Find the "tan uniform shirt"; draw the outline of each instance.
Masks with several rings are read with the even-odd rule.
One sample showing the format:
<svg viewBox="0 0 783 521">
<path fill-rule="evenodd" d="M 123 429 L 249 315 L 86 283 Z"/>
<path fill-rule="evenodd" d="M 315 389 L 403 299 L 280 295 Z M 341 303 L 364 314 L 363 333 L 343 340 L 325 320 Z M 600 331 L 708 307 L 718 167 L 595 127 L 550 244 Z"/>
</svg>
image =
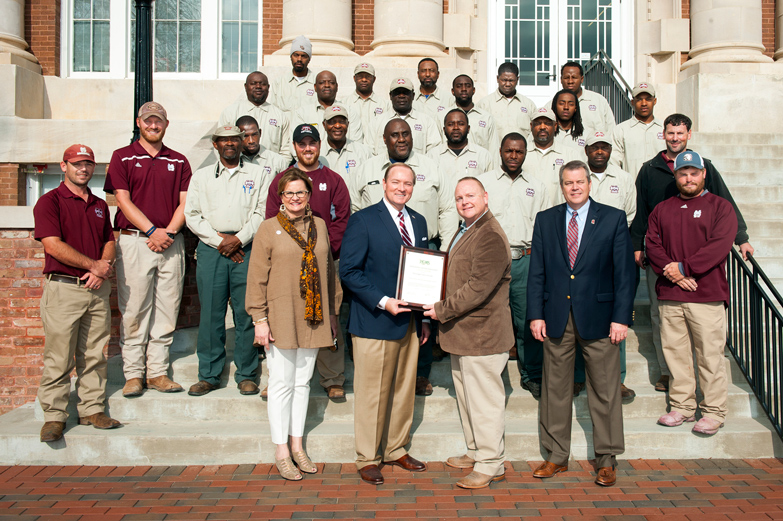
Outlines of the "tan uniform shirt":
<svg viewBox="0 0 783 521">
<path fill-rule="evenodd" d="M 443 138 L 433 117 L 426 112 L 419 111 L 414 106 L 408 115 L 402 116 L 393 111 L 383 114 L 374 120 L 372 129 L 365 133 L 364 143 L 368 145 L 375 155 L 382 155 L 386 153 L 386 147 L 383 141 L 383 132 L 386 124 L 391 120 L 397 118 L 403 119 L 410 125 L 413 142 L 413 150 L 426 155 L 430 150 L 443 142 Z"/>
<path fill-rule="evenodd" d="M 259 226 L 264 219 L 267 193 L 271 182 L 275 174 L 270 166 L 264 167 L 247 162 L 244 162 L 231 173 L 220 163 L 199 169 L 194 173 L 189 186 L 184 212 L 188 228 L 203 242 L 216 249 L 223 240 L 217 232 L 235 232 L 243 247 L 252 241 Z"/>
<path fill-rule="evenodd" d="M 579 98 L 580 110 L 582 121 L 585 128 L 589 127 L 602 132 L 610 133 L 615 125 L 614 115 L 607 100 L 599 93 L 582 88 L 582 94 Z"/>
<path fill-rule="evenodd" d="M 532 242 L 533 228 L 537 213 L 548 208 L 550 197 L 547 186 L 523 167 L 522 171 L 514 180 L 500 168 L 483 174 L 479 178 L 489 195 L 489 208 L 500 223 L 512 248 L 529 248 Z"/>
<path fill-rule="evenodd" d="M 429 152 L 427 156 L 437 162 L 440 171 L 452 177 L 456 182 L 465 177 L 476 177 L 495 168 L 491 157 L 488 151 L 469 140 L 467 145 L 458 156 L 444 143 Z"/>
<path fill-rule="evenodd" d="M 527 154 L 523 166 L 524 172 L 536 177 L 546 185 L 550 196 L 549 207 L 559 204 L 559 169 L 568 162 L 574 160 L 586 161 L 584 150 L 580 151 L 578 147 L 565 146 L 555 141 L 550 148 L 544 151 L 537 148 L 533 142 L 528 143 Z"/>
<path fill-rule="evenodd" d="M 355 92 L 357 91 L 353 91 L 342 100 L 342 104 L 360 114 L 363 132 L 367 132 L 372 126 L 375 119 L 393 111 L 391 104 L 388 97 L 384 98 L 373 92 L 368 99 L 364 99 Z"/>
<path fill-rule="evenodd" d="M 473 143 L 484 148 L 494 154 L 498 152 L 499 148 L 499 139 L 494 118 L 488 109 L 475 106 L 467 112 L 468 119 L 470 127 L 469 140 Z M 448 112 L 455 108 L 459 108 L 452 97 L 452 104 L 449 106 L 441 119 L 443 120 Z M 445 122 L 442 126 L 445 126 Z"/>
<path fill-rule="evenodd" d="M 419 91 L 416 91 L 413 102 L 413 107 L 418 110 L 426 112 L 441 123 L 449 105 L 450 92 L 445 92 L 436 87 L 435 91 L 427 97 Z"/>
<path fill-rule="evenodd" d="M 280 76 L 273 80 L 270 90 L 270 95 L 274 97 L 272 103 L 287 112 L 293 112 L 300 106 L 311 100 L 317 99 L 314 88 L 316 73 L 309 69 L 303 82 L 299 83 L 292 73 Z"/>
<path fill-rule="evenodd" d="M 664 130 L 662 122 L 656 118 L 649 124 L 643 123 L 634 116 L 615 127 L 612 133 L 613 147 L 610 162 L 630 173 L 635 179 L 643 163 L 651 159 L 665 149 Z"/>
<path fill-rule="evenodd" d="M 329 145 L 327 140 L 321 141 L 321 152 L 319 160 L 323 165 L 340 175 L 349 187 L 351 183 L 350 180 L 356 176 L 360 168 L 373 156 L 367 146 L 359 142 L 355 142 L 347 140 L 345 146 L 339 151 L 333 148 Z"/>
<path fill-rule="evenodd" d="M 629 228 L 636 212 L 636 193 L 635 182 L 632 176 L 618 167 L 610 164 L 600 178 L 597 174 L 591 172 L 591 183 L 590 196 L 597 202 L 625 211 Z M 566 202 L 561 189 L 558 193 L 558 204 Z"/>
<path fill-rule="evenodd" d="M 507 98 L 501 94 L 498 89 L 478 102 L 477 107 L 489 111 L 494 119 L 498 141 L 501 141 L 504 136 L 512 132 L 519 132 L 529 140 L 530 132 L 530 116 L 535 113 L 537 108 L 533 101 L 517 92 L 512 98 Z"/>
<path fill-rule="evenodd" d="M 258 123 L 260 134 L 260 142 L 263 147 L 275 153 L 287 155 L 291 149 L 291 136 L 292 130 L 289 124 L 289 117 L 283 110 L 267 101 L 258 107 L 244 97 L 225 108 L 219 119 L 218 126 L 235 125 L 239 118 L 246 115 L 252 116 Z"/>
<path fill-rule="evenodd" d="M 242 156 L 243 160 L 262 167 L 266 175 L 270 171 L 273 178 L 279 173 L 287 169 L 290 164 L 290 159 L 286 156 L 274 153 L 262 147 L 258 154 L 257 154 L 251 158 L 243 154 Z"/>
<path fill-rule="evenodd" d="M 417 178 L 411 200 L 406 204 L 411 208 L 425 217 L 428 229 L 428 238 L 431 240 L 437 237 L 441 238 L 441 250 L 445 250 L 458 228 L 459 219 L 454 200 L 456 181 L 439 169 L 436 161 L 414 151 L 405 162 L 414 170 Z M 385 170 L 391 163 L 387 153 L 381 156 L 376 156 L 367 161 L 349 185 L 352 212 L 354 212 L 379 202 L 383 196 L 382 180 Z"/>
<path fill-rule="evenodd" d="M 317 99 L 311 101 L 307 101 L 296 110 L 295 110 L 291 119 L 292 123 L 291 128 L 293 129 L 300 124 L 304 123 L 308 123 L 314 126 L 318 129 L 322 141 L 326 140 L 326 132 L 323 125 L 324 117 L 326 113 L 331 107 L 325 109 Z M 347 138 L 352 141 L 363 141 L 363 136 L 361 118 L 356 111 L 349 107 L 345 107 L 348 113 L 348 129 Z"/>
<path fill-rule="evenodd" d="M 573 129 L 565 130 L 559 127 L 559 130 L 555 136 L 555 142 L 564 147 L 571 147 L 575 149 L 577 153 L 585 155 L 584 148 L 586 144 L 586 138 L 590 135 L 595 133 L 596 131 L 588 127 L 584 127 L 584 130 L 581 136 L 576 139 L 573 138 L 571 133 Z"/>
</svg>

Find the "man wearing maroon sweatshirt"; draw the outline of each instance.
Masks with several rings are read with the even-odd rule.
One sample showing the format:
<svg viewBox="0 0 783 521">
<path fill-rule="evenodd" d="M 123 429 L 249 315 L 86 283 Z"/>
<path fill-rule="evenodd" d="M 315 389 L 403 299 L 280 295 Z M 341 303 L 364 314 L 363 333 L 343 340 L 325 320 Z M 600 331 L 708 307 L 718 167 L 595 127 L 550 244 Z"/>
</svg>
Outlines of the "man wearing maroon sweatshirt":
<svg viewBox="0 0 783 521">
<path fill-rule="evenodd" d="M 723 425 L 727 412 L 728 382 L 725 368 L 726 316 L 725 307 L 728 303 L 729 293 L 725 265 L 738 229 L 736 213 L 730 202 L 705 190 L 706 171 L 704 162 L 698 153 L 686 150 L 674 159 L 674 175 L 679 194 L 658 204 L 650 214 L 646 240 L 646 254 L 652 268 L 659 276 L 655 287 L 659 302 L 661 342 L 665 359 L 671 373 L 669 396 L 671 411 L 659 418 L 658 423 L 670 428 L 696 420 L 696 381 L 691 361 L 695 352 L 700 384 L 704 398 L 698 405 L 702 418 L 694 425 L 693 432 L 704 435 L 714 435 Z"/>
<path fill-rule="evenodd" d="M 293 165 L 308 174 L 312 182 L 313 188 L 309 203 L 314 215 L 324 220 L 327 227 L 332 254 L 335 260 L 339 259 L 341 245 L 351 208 L 349 191 L 344 181 L 340 175 L 319 163 L 320 147 L 320 136 L 318 130 L 310 124 L 299 124 L 293 132 L 293 146 L 297 160 Z M 320 382 L 331 399 L 343 400 L 346 396 L 343 387 L 345 376 L 344 343 L 341 334 L 338 334 L 338 347 L 334 350 L 320 349 L 316 363 L 321 378 Z M 266 219 L 275 217 L 280 210 L 281 200 L 278 194 L 278 182 L 285 172 L 277 174 L 270 186 L 266 204 Z M 262 398 L 268 390 L 263 389 Z"/>
</svg>

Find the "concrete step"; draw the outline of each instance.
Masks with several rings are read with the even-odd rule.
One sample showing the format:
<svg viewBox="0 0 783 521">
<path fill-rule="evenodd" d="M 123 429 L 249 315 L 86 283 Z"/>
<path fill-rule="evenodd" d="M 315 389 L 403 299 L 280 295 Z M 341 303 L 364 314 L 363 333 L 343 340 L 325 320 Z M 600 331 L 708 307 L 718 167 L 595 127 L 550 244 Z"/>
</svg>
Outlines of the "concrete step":
<svg viewBox="0 0 783 521">
<path fill-rule="evenodd" d="M 743 158 L 747 157 L 758 158 L 783 158 L 783 142 L 772 144 L 748 144 L 744 145 L 740 148 L 735 146 L 727 146 L 723 143 L 719 144 L 711 144 L 695 142 L 692 140 L 688 142 L 688 147 L 714 162 L 720 171 L 720 161 L 725 158 Z"/>
<path fill-rule="evenodd" d="M 740 205 L 740 209 L 744 218 L 751 221 L 771 219 L 778 215 L 781 207 L 781 202 L 770 202 L 765 200 L 762 202 L 757 202 L 752 204 Z"/>
<path fill-rule="evenodd" d="M 783 237 L 783 220 L 772 220 L 778 213 L 759 218 L 748 218 L 743 211 L 743 216 L 745 219 L 752 240 L 756 237 L 762 237 L 776 239 Z"/>
<path fill-rule="evenodd" d="M 746 146 L 777 145 L 783 145 L 783 135 L 772 133 L 720 133 L 694 132 L 693 137 L 689 144 L 694 150 L 699 150 L 695 146 L 703 146 L 726 145 L 727 153 L 734 153 L 742 147 L 743 150 Z"/>
<path fill-rule="evenodd" d="M 730 189 L 732 196 L 742 212 L 745 213 L 745 208 L 762 202 L 766 203 L 773 202 L 783 202 L 783 186 L 777 185 L 774 186 L 770 185 L 752 186 L 738 185 L 730 185 Z M 783 178 L 783 171 L 780 176 Z"/>
<path fill-rule="evenodd" d="M 724 180 L 727 184 L 733 195 L 734 186 L 774 186 L 783 182 L 783 168 L 778 167 L 777 169 L 765 171 L 741 170 L 725 170 L 718 168 Z"/>
<path fill-rule="evenodd" d="M 736 156 L 723 156 L 713 157 L 705 156 L 712 161 L 722 176 L 724 171 L 731 172 L 754 172 L 758 173 L 773 172 L 780 172 L 783 168 L 779 157 L 757 157 L 743 154 Z"/>
<path fill-rule="evenodd" d="M 27 404 L 3 416 L 0 436 L 0 464 L 53 465 L 206 465 L 272 462 L 274 453 L 269 433 L 268 422 L 240 417 L 233 421 L 210 421 L 158 423 L 131 422 L 119 429 L 103 431 L 69 421 L 64 439 L 51 444 L 39 443 L 40 422 L 34 421 L 33 404 Z M 691 433 L 689 424 L 669 429 L 656 424 L 657 413 L 654 417 L 628 419 L 624 421 L 626 459 L 647 458 L 653 453 L 662 458 L 763 458 L 783 453 L 780 440 L 764 418 L 728 419 L 723 429 L 714 437 L 702 438 Z M 425 461 L 441 461 L 465 451 L 465 440 L 457 417 L 435 421 L 414 421 L 409 453 Z M 305 437 L 308 453 L 315 462 L 349 462 L 355 459 L 353 422 L 321 422 L 317 419 L 307 423 Z M 511 418 L 506 421 L 506 457 L 511 460 L 541 459 L 538 422 L 533 418 Z M 586 417 L 573 422 L 571 458 L 586 459 L 593 457 L 591 423 Z"/>
</svg>

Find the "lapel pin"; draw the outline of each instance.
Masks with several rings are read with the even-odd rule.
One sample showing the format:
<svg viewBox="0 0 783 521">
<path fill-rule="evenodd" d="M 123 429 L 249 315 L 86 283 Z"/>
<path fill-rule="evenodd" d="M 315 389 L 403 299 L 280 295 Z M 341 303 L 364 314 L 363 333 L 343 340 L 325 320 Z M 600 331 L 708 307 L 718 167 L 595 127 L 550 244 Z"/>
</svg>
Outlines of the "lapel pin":
<svg viewBox="0 0 783 521">
<path fill-rule="evenodd" d="M 595 219 L 592 219 L 591 222 L 591 224 L 595 224 Z"/>
</svg>

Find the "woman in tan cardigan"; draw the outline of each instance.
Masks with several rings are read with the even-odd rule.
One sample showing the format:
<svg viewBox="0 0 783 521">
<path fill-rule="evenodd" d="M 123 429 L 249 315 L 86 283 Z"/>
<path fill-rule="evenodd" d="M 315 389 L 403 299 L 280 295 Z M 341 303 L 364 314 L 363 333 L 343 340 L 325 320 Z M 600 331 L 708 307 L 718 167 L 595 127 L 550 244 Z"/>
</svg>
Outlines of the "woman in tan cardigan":
<svg viewBox="0 0 783 521">
<path fill-rule="evenodd" d="M 303 473 L 314 473 L 318 470 L 304 451 L 302 441 L 309 397 L 309 385 L 319 348 L 332 346 L 338 326 L 337 315 L 340 305 L 341 291 L 331 253 L 325 222 L 311 213 L 308 203 L 312 189 L 311 180 L 300 169 L 292 168 L 279 180 L 278 191 L 283 203 L 277 217 L 263 221 L 256 233 L 248 269 L 246 309 L 253 319 L 256 344 L 263 345 L 266 352 L 269 375 L 268 410 L 272 441 L 276 444 L 275 458 L 277 467 L 284 479 L 301 480 Z"/>
</svg>

